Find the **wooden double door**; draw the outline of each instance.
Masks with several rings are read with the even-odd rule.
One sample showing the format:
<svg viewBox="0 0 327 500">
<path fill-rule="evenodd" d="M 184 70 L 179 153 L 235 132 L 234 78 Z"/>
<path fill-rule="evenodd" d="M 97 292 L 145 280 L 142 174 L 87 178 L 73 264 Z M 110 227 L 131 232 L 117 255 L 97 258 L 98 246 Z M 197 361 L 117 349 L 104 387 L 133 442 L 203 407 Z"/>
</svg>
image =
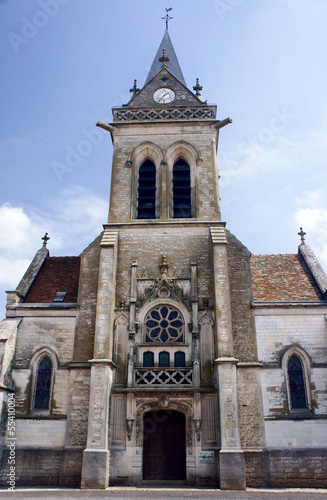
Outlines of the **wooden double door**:
<svg viewBox="0 0 327 500">
<path fill-rule="evenodd" d="M 179 412 L 168 410 L 159 410 L 145 414 L 144 418 L 143 447 L 143 480 L 186 480 L 186 449 L 185 426 L 185 415 Z"/>
</svg>

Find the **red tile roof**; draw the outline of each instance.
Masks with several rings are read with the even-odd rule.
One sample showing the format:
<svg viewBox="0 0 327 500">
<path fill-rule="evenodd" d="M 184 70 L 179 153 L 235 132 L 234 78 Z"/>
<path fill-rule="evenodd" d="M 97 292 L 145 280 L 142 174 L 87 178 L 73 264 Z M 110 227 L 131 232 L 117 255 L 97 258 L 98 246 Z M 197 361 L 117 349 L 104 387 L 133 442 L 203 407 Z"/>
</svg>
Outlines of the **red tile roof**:
<svg viewBox="0 0 327 500">
<path fill-rule="evenodd" d="M 63 303 L 77 303 L 77 298 L 79 277 L 80 257 L 47 257 L 26 295 L 24 302 L 27 303 L 51 303 L 57 292 L 68 292 Z"/>
<path fill-rule="evenodd" d="M 275 254 L 273 255 L 251 255 L 251 268 L 253 292 L 254 301 L 317 301 L 324 300 L 315 281 L 306 264 L 301 256 L 297 254 Z"/>
</svg>

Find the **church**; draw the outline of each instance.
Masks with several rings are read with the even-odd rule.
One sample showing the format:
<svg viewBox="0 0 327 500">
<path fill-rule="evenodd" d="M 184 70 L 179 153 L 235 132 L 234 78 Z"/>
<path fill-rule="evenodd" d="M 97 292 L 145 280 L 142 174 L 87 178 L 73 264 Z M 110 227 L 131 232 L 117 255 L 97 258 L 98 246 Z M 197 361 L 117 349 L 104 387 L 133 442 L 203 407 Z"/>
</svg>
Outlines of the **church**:
<svg viewBox="0 0 327 500">
<path fill-rule="evenodd" d="M 206 102 L 198 79 L 191 90 L 186 83 L 168 31 L 168 20 L 164 35 L 142 89 L 134 82 L 129 103 L 114 109 L 111 123 L 96 123 L 110 135 L 113 145 L 112 175 L 109 214 L 102 232 L 79 256 L 50 257 L 47 234 L 16 290 L 8 291 L 6 318 L 0 324 L 1 485 L 8 488 L 8 478 L 15 476 L 15 484 L 32 486 L 53 485 L 80 487 L 84 489 L 105 489 L 108 485 L 181 484 L 239 490 L 249 487 L 327 487 L 327 278 L 300 230 L 300 244 L 295 254 L 254 255 L 228 230 L 220 214 L 219 175 L 216 156 L 220 131 L 232 121 L 218 118 L 216 106 Z"/>
</svg>

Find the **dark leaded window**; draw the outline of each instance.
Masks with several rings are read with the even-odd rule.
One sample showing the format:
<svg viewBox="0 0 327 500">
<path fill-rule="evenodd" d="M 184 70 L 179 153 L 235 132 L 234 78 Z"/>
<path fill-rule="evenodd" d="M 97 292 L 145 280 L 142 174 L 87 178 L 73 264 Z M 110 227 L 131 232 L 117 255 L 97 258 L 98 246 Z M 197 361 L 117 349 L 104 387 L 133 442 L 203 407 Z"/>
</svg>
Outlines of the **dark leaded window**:
<svg viewBox="0 0 327 500">
<path fill-rule="evenodd" d="M 147 159 L 141 166 L 139 170 L 138 191 L 138 205 L 137 218 L 142 219 L 155 218 L 156 192 L 156 168 L 153 162 Z"/>
<path fill-rule="evenodd" d="M 185 367 L 185 354 L 182 352 L 176 352 L 174 355 L 174 366 L 177 367 Z"/>
<path fill-rule="evenodd" d="M 170 357 L 169 353 L 164 351 L 159 353 L 159 367 L 170 367 Z"/>
<path fill-rule="evenodd" d="M 307 409 L 307 403 L 304 378 L 302 361 L 299 357 L 294 354 L 290 358 L 288 362 L 288 371 L 289 385 L 291 401 L 291 405 L 293 410 L 302 409 Z"/>
<path fill-rule="evenodd" d="M 34 406 L 34 409 L 47 410 L 49 409 L 50 396 L 51 388 L 52 366 L 51 359 L 47 356 L 45 356 L 40 360 L 37 371 L 36 386 Z"/>
<path fill-rule="evenodd" d="M 190 171 L 190 167 L 183 159 L 179 159 L 174 165 L 173 170 L 173 218 L 188 218 L 192 217 L 191 206 L 191 188 Z"/>
<path fill-rule="evenodd" d="M 143 357 L 143 367 L 154 367 L 154 355 L 153 353 L 148 351 L 149 352 L 144 352 Z"/>
<path fill-rule="evenodd" d="M 145 319 L 145 341 L 148 342 L 165 343 L 184 342 L 184 322 L 181 313 L 176 309 L 170 306 L 162 305 L 154 308 L 148 313 Z"/>
</svg>

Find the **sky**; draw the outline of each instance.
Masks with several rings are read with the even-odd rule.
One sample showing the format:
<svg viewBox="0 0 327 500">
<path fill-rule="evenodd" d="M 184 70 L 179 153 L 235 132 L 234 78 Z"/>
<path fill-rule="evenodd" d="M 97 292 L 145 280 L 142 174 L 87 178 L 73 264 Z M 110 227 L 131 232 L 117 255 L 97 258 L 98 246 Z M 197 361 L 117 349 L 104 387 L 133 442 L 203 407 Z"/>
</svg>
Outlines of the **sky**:
<svg viewBox="0 0 327 500">
<path fill-rule="evenodd" d="M 231 118 L 234 122 L 221 130 L 218 149 L 222 217 L 228 228 L 253 254 L 296 253 L 300 240 L 298 233 L 301 226 L 306 233 L 306 243 L 310 245 L 323 267 L 327 270 L 327 93 L 327 2 L 323 0 L 196 0 L 138 0 L 0 0 L 1 121 L 0 126 L 0 320 L 5 314 L 6 291 L 15 289 L 37 250 L 42 246 L 41 238 L 47 231 L 50 237 L 48 247 L 52 256 L 77 255 L 100 233 L 108 214 L 112 152 L 110 135 L 95 126 L 96 121 L 112 122 L 111 108 L 128 102 L 134 80 L 142 87 L 164 33 L 166 8 L 172 7 L 169 32 L 188 87 L 192 89 L 197 77 L 203 87 L 202 96 L 211 104 L 218 104 L 218 119 Z"/>
</svg>

